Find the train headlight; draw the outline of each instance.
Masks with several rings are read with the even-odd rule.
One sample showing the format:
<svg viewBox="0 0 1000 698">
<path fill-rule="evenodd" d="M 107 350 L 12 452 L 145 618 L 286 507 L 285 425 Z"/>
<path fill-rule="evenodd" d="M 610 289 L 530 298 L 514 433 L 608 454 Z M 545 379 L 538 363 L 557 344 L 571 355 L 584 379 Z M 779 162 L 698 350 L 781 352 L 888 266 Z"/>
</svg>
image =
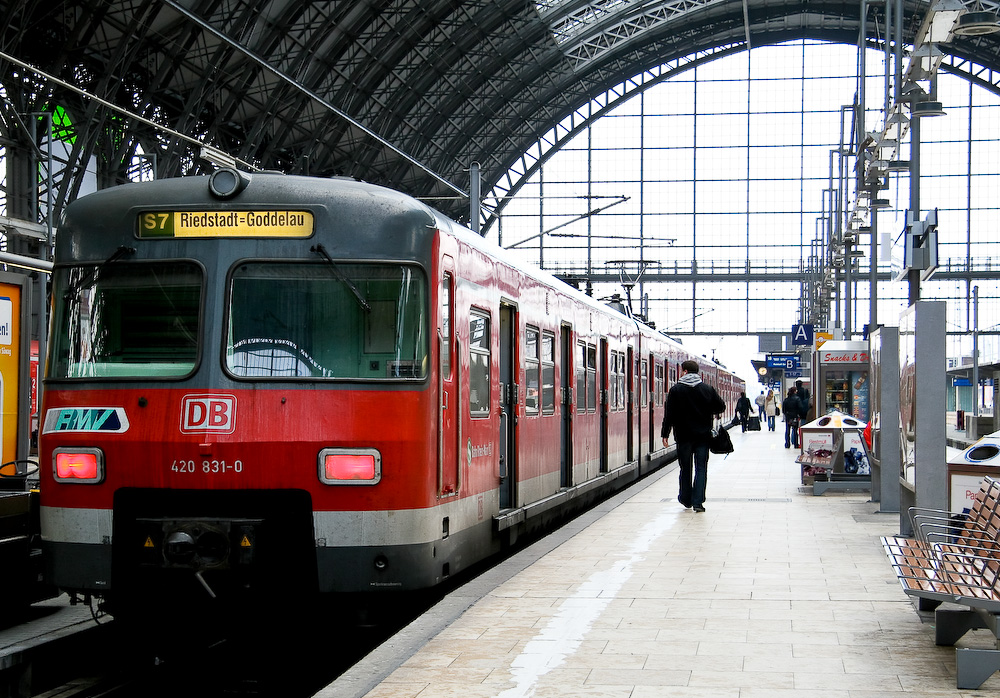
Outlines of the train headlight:
<svg viewBox="0 0 1000 698">
<path fill-rule="evenodd" d="M 250 175 L 230 167 L 222 167 L 214 172 L 209 178 L 209 190 L 214 197 L 221 199 L 228 199 L 243 191 L 250 182 Z"/>
<path fill-rule="evenodd" d="M 320 451 L 318 462 L 319 478 L 323 483 L 333 485 L 373 485 L 378 483 L 381 477 L 381 455 L 376 449 L 355 449 L 329 448 Z"/>
<path fill-rule="evenodd" d="M 104 479 L 104 455 L 99 449 L 72 448 L 58 448 L 53 451 L 53 461 L 54 479 L 59 482 L 79 484 L 100 484 Z"/>
</svg>

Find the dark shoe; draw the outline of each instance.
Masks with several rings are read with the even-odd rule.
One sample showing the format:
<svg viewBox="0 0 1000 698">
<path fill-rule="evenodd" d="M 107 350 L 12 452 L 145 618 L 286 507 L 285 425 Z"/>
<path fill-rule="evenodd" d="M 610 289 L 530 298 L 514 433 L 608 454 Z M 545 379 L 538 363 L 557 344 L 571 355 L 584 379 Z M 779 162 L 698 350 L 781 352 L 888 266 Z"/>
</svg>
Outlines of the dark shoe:
<svg viewBox="0 0 1000 698">
<path fill-rule="evenodd" d="M 678 497 L 678 501 L 686 508 L 691 508 L 691 504 L 684 501 L 683 500 L 679 495 Z"/>
<path fill-rule="evenodd" d="M 785 448 L 787 449 L 790 448 L 789 444 L 785 444 Z"/>
<path fill-rule="evenodd" d="M 703 506 L 694 506 L 693 509 L 696 512 L 701 513 L 706 511 L 705 507 Z"/>
</svg>

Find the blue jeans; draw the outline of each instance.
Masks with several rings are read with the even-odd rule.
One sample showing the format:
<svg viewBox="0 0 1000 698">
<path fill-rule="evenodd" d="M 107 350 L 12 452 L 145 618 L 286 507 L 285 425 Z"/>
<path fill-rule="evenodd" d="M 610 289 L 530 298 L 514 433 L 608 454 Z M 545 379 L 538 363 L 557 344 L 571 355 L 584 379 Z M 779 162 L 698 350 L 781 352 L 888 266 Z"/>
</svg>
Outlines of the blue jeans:
<svg viewBox="0 0 1000 698">
<path fill-rule="evenodd" d="M 678 441 L 677 446 L 678 459 L 680 467 L 679 478 L 679 499 L 682 504 L 696 507 L 704 505 L 707 485 L 707 470 L 709 455 L 709 444 L 696 444 Z"/>
<path fill-rule="evenodd" d="M 771 415 L 767 417 L 767 422 L 769 431 L 775 431 L 775 415 Z"/>
<path fill-rule="evenodd" d="M 785 447 L 788 448 L 791 446 L 795 448 L 799 448 L 798 437 L 798 428 L 799 424 L 797 419 L 793 422 L 786 422 L 785 435 Z"/>
</svg>

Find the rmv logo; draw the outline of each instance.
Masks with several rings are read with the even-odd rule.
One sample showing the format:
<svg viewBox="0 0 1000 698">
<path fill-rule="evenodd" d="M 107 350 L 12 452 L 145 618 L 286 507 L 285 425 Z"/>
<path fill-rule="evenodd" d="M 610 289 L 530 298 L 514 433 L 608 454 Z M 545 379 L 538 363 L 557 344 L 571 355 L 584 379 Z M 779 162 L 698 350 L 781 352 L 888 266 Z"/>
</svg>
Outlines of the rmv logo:
<svg viewBox="0 0 1000 698">
<path fill-rule="evenodd" d="M 236 412 L 236 397 L 231 395 L 189 395 L 182 398 L 181 411 L 181 433 L 188 433 L 197 432 L 230 433 L 235 432 Z"/>
</svg>

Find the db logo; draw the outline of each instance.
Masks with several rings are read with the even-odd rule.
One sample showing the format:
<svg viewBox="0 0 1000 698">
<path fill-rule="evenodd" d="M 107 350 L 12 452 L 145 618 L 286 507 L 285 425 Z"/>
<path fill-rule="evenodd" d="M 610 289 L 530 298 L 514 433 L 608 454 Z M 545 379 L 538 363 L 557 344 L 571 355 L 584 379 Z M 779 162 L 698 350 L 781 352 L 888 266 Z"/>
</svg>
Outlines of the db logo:
<svg viewBox="0 0 1000 698">
<path fill-rule="evenodd" d="M 234 432 L 236 416 L 236 397 L 229 395 L 189 395 L 182 398 L 181 433 L 208 432 L 229 434 Z"/>
</svg>

